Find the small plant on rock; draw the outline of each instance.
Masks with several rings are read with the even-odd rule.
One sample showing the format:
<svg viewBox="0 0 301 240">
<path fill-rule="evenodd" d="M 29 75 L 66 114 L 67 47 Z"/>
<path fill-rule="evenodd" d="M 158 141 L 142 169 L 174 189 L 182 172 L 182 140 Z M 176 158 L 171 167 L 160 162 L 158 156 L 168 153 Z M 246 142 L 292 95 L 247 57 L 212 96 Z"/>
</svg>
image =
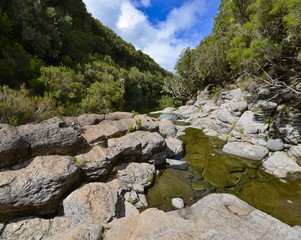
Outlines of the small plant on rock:
<svg viewBox="0 0 301 240">
<path fill-rule="evenodd" d="M 135 126 L 133 126 L 129 125 L 128 128 L 128 132 L 134 132 L 136 130 Z"/>
<path fill-rule="evenodd" d="M 142 127 L 142 123 L 141 119 L 137 119 L 135 123 L 136 123 L 136 128 L 139 129 Z"/>
</svg>

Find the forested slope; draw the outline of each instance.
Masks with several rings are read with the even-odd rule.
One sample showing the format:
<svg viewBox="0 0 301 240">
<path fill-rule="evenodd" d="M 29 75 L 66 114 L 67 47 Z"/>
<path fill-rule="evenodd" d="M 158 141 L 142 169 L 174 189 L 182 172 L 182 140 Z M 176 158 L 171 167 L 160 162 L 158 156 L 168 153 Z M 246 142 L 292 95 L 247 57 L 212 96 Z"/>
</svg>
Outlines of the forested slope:
<svg viewBox="0 0 301 240">
<path fill-rule="evenodd" d="M 172 75 L 163 69 L 148 56 L 136 50 L 131 44 L 127 43 L 88 13 L 82 0 L 67 0 L 63 1 L 53 0 L 1 0 L 0 5 L 0 117 L 4 121 L 17 124 L 33 120 L 46 118 L 58 114 L 74 114 L 86 112 L 106 112 L 116 110 L 145 110 L 153 108 L 158 105 L 164 79 Z"/>
<path fill-rule="evenodd" d="M 186 99 L 196 94 L 196 91 L 203 88 L 209 84 L 216 89 L 238 80 L 241 87 L 246 88 L 256 94 L 263 88 L 267 88 L 272 89 L 273 94 L 270 96 L 279 101 L 295 104 L 300 103 L 301 83 L 301 0 L 222 0 L 219 12 L 215 19 L 214 29 L 210 35 L 200 42 L 199 46 L 195 49 L 185 49 L 182 53 L 181 57 L 176 66 L 177 74 L 176 78 L 166 84 L 165 88 L 176 97 Z"/>
</svg>

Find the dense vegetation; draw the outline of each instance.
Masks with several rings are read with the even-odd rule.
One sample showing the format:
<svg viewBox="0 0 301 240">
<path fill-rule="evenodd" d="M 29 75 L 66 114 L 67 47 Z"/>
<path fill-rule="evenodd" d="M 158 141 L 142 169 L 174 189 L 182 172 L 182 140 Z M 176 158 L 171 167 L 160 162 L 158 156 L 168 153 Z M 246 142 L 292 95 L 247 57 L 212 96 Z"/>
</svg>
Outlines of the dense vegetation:
<svg viewBox="0 0 301 240">
<path fill-rule="evenodd" d="M 82 0 L 23 0 L 1 0 L 0 5 L 0 121 L 4 121 L 14 124 L 19 124 L 60 114 L 77 114 L 87 112 L 103 113 L 116 110 L 127 110 L 146 111 L 159 105 L 164 79 L 172 77 L 170 73 L 163 69 L 148 56 L 137 50 L 130 44 L 123 40 L 88 13 Z"/>
<path fill-rule="evenodd" d="M 171 81 L 167 81 L 164 88 L 176 97 L 182 99 L 186 99 L 196 94 L 196 90 L 203 88 L 210 84 L 216 88 L 219 86 L 224 86 L 238 79 L 241 87 L 247 88 L 256 93 L 263 87 L 272 88 L 274 93 L 271 98 L 293 103 L 300 102 L 301 84 L 301 0 L 222 0 L 219 12 L 215 19 L 214 29 L 210 35 L 200 42 L 199 46 L 195 49 L 188 48 L 183 51 L 180 59 L 176 65 L 177 76 Z"/>
</svg>

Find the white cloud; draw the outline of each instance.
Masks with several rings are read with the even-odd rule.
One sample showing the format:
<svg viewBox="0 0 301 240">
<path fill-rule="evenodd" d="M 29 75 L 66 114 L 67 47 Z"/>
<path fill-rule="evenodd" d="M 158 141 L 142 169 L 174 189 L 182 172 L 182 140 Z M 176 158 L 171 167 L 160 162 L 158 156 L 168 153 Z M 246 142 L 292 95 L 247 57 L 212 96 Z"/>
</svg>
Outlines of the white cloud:
<svg viewBox="0 0 301 240">
<path fill-rule="evenodd" d="M 147 7 L 151 6 L 151 0 L 145 0 L 136 1 L 124 0 L 84 0 L 88 10 L 104 24 L 108 26 L 124 39 L 133 44 L 136 48 L 141 50 L 149 55 L 162 66 L 168 70 L 173 71 L 174 66 L 182 50 L 186 47 L 195 47 L 203 37 L 201 33 L 193 30 L 200 22 L 200 18 L 205 14 L 208 7 L 207 0 L 192 0 L 188 1 L 179 8 L 174 8 L 168 15 L 165 21 L 154 25 L 149 21 L 147 16 L 136 8 L 138 3 L 142 7 Z"/>
</svg>

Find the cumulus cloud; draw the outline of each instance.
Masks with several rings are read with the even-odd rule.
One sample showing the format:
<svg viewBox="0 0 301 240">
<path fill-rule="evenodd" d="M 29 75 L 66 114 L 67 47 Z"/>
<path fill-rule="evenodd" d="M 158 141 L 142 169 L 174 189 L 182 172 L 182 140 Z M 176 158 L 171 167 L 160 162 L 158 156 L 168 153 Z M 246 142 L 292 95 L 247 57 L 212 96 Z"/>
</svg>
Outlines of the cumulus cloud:
<svg viewBox="0 0 301 240">
<path fill-rule="evenodd" d="M 173 71 L 176 62 L 182 50 L 187 47 L 195 47 L 203 37 L 201 32 L 195 30 L 198 25 L 202 24 L 202 18 L 207 12 L 210 0 L 189 0 L 180 7 L 172 9 L 167 16 L 165 21 L 159 22 L 156 24 L 152 24 L 144 13 L 137 8 L 138 6 L 147 7 L 151 6 L 151 0 L 95 0 L 84 0 L 88 10 L 104 24 L 113 30 L 125 40 L 133 44 L 136 48 L 141 50 L 152 57 L 155 61 L 168 70 Z"/>
</svg>

